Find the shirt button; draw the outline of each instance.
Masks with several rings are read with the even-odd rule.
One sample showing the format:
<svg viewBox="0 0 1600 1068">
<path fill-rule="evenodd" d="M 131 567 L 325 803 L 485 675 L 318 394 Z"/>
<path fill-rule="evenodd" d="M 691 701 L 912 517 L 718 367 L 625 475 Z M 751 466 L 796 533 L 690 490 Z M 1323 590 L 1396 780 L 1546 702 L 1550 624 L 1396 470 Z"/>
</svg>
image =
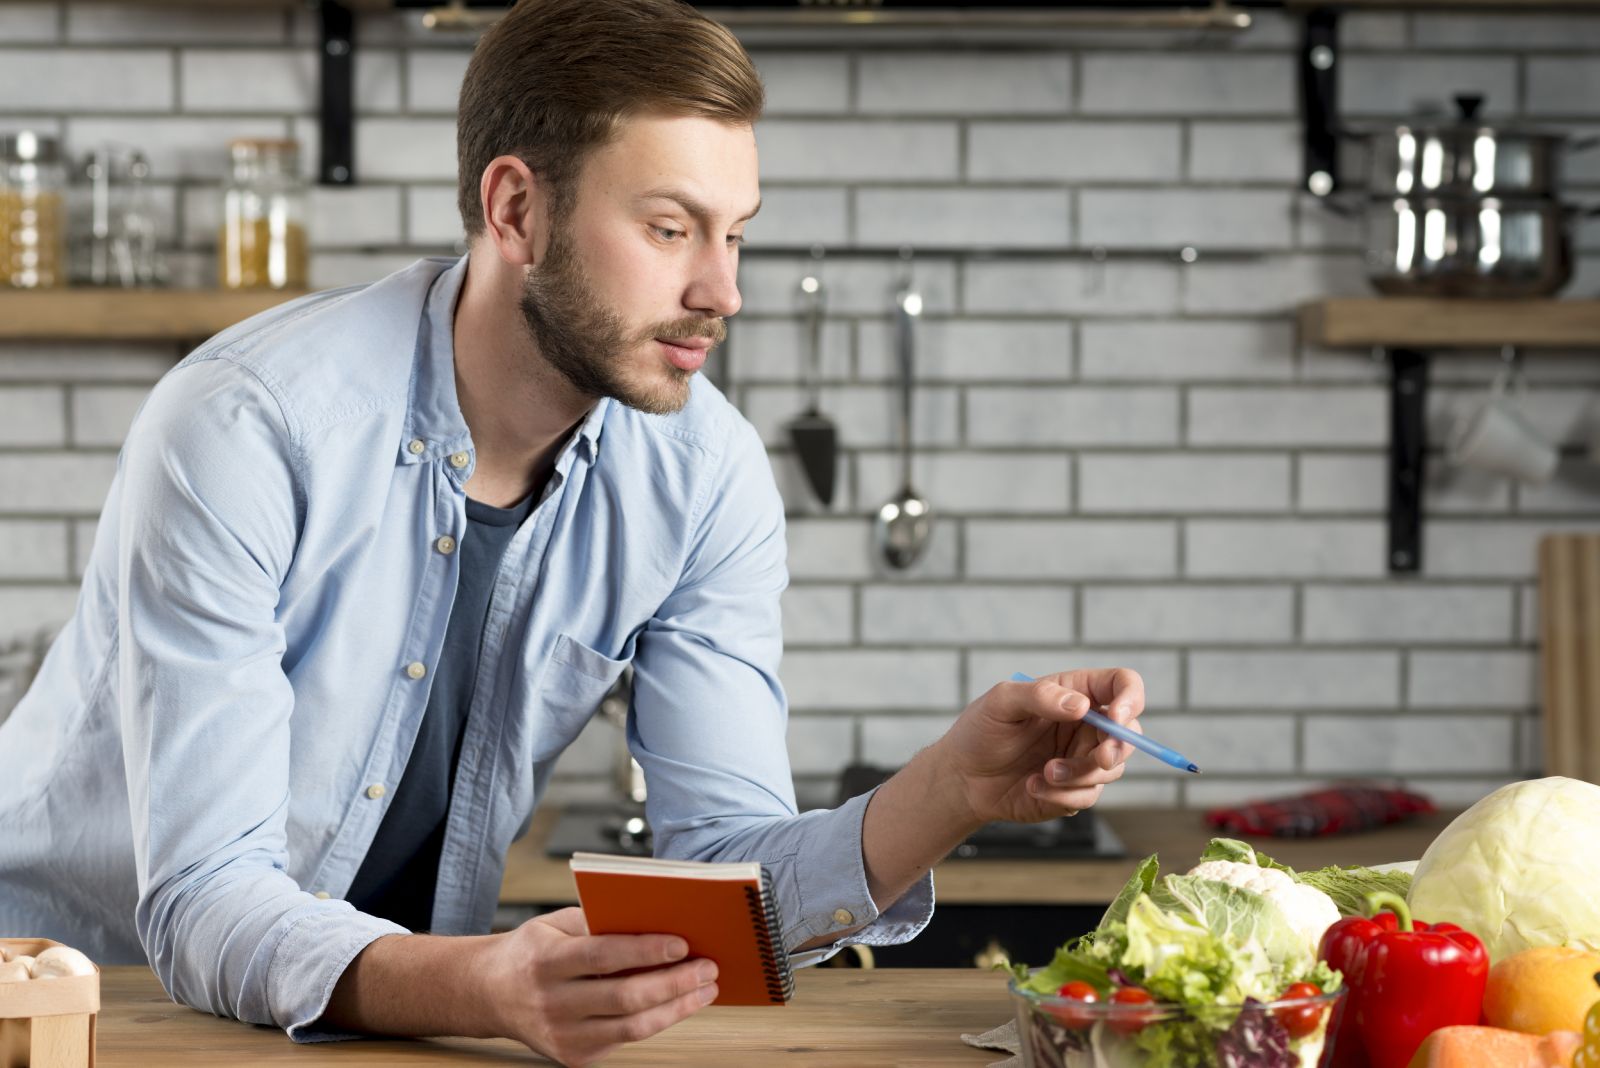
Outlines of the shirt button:
<svg viewBox="0 0 1600 1068">
<path fill-rule="evenodd" d="M 434 546 L 438 552 L 445 555 L 449 555 L 453 553 L 457 546 L 456 540 L 452 536 L 444 535 L 435 540 Z"/>
<path fill-rule="evenodd" d="M 843 925 L 849 925 L 853 923 L 854 919 L 853 913 L 848 910 L 843 908 L 839 908 L 834 911 L 832 915 L 833 920 L 838 924 Z"/>
<path fill-rule="evenodd" d="M 328 900 L 331 896 L 329 892 L 325 891 L 317 891 L 314 895 L 315 898 L 321 900 Z"/>
<path fill-rule="evenodd" d="M 408 676 L 414 680 L 421 680 L 426 674 L 427 670 L 424 664 L 420 662 L 412 662 L 406 666 L 405 671 Z"/>
<path fill-rule="evenodd" d="M 421 438 L 410 440 L 407 447 L 409 452 L 414 455 L 419 455 L 424 452 L 426 448 L 426 444 Z"/>
<path fill-rule="evenodd" d="M 469 461 L 469 455 L 465 452 L 457 452 L 449 455 L 449 462 L 451 466 L 457 469 L 461 469 L 466 467 Z"/>
<path fill-rule="evenodd" d="M 369 785 L 365 792 L 366 797 L 373 800 L 381 799 L 387 791 L 382 783 Z"/>
</svg>

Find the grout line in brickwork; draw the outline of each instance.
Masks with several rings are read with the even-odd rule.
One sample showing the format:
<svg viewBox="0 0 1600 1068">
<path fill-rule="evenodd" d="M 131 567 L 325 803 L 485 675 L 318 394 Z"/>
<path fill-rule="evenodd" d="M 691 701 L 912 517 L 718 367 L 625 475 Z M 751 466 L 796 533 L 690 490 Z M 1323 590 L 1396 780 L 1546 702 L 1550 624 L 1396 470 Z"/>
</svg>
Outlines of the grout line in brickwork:
<svg viewBox="0 0 1600 1068">
<path fill-rule="evenodd" d="M 175 47 L 170 50 L 169 57 L 171 68 L 172 90 L 172 98 L 171 109 L 175 112 L 185 112 L 185 100 L 181 61 L 183 49 Z"/>
<path fill-rule="evenodd" d="M 78 445 L 74 414 L 74 406 L 73 401 L 76 391 L 80 387 L 80 383 L 65 383 L 61 391 L 62 414 L 64 438 L 67 448 L 74 448 Z"/>
<path fill-rule="evenodd" d="M 1399 691 L 1397 707 L 1402 710 L 1410 710 L 1410 689 L 1409 682 L 1411 674 L 1412 660 L 1416 651 L 1412 649 L 1400 649 L 1399 653 L 1398 678 Z"/>
</svg>

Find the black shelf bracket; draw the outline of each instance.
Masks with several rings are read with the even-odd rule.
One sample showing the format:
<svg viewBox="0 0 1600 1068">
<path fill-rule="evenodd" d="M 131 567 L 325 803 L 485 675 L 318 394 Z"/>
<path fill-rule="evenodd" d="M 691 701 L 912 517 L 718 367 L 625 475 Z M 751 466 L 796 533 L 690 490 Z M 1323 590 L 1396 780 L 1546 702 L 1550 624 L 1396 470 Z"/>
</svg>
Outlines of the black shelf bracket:
<svg viewBox="0 0 1600 1068">
<path fill-rule="evenodd" d="M 1426 398 L 1429 360 L 1423 352 L 1407 349 L 1393 349 L 1388 352 L 1391 373 L 1388 520 L 1388 555 L 1389 571 L 1396 574 L 1420 572 L 1422 557 L 1422 496 L 1425 478 L 1426 434 Z"/>
<path fill-rule="evenodd" d="M 1340 57 L 1338 39 L 1338 10 L 1318 6 L 1305 13 L 1299 63 L 1299 79 L 1303 142 L 1303 189 L 1320 199 L 1336 191 L 1339 181 L 1338 64 Z"/>
<path fill-rule="evenodd" d="M 336 0 L 322 0 L 318 5 L 320 20 L 320 151 L 319 182 L 325 185 L 346 186 L 354 184 L 353 131 L 354 91 L 353 86 L 354 30 L 351 10 Z"/>
</svg>

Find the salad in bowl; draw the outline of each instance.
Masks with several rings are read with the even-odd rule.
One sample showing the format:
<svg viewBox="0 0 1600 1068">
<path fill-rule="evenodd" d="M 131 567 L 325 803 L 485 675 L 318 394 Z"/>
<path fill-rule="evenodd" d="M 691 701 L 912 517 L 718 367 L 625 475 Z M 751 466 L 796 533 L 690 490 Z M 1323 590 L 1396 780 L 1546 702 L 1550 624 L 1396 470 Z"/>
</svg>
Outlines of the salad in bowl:
<svg viewBox="0 0 1600 1068">
<path fill-rule="evenodd" d="M 1296 872 L 1234 839 L 1213 839 L 1195 867 L 1185 873 L 1160 875 L 1157 856 L 1145 858 L 1094 930 L 1063 945 L 1044 967 L 1013 966 L 1010 984 L 1024 1066 L 1033 1068 L 1313 1068 L 1326 1062 L 1344 996 L 1342 975 L 1317 957 L 1321 935 L 1343 915 L 1361 914 L 1365 894 L 1381 890 L 1405 894 L 1410 874 L 1356 867 Z"/>
</svg>

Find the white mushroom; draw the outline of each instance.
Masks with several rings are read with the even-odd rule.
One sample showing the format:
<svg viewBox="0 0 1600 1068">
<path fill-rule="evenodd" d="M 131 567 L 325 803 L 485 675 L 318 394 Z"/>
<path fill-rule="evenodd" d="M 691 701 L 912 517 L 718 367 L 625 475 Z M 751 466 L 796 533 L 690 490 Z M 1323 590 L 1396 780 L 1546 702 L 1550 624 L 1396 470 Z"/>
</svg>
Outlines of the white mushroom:
<svg viewBox="0 0 1600 1068">
<path fill-rule="evenodd" d="M 0 963 L 8 961 L 15 955 L 15 951 L 0 942 Z"/>
<path fill-rule="evenodd" d="M 30 977 L 30 970 L 28 964 L 19 959 L 0 963 L 0 983 L 27 981 Z"/>
<path fill-rule="evenodd" d="M 87 956 L 75 949 L 65 946 L 52 946 L 39 954 L 32 964 L 30 970 L 32 977 L 36 979 L 94 974 L 94 965 Z"/>
</svg>

